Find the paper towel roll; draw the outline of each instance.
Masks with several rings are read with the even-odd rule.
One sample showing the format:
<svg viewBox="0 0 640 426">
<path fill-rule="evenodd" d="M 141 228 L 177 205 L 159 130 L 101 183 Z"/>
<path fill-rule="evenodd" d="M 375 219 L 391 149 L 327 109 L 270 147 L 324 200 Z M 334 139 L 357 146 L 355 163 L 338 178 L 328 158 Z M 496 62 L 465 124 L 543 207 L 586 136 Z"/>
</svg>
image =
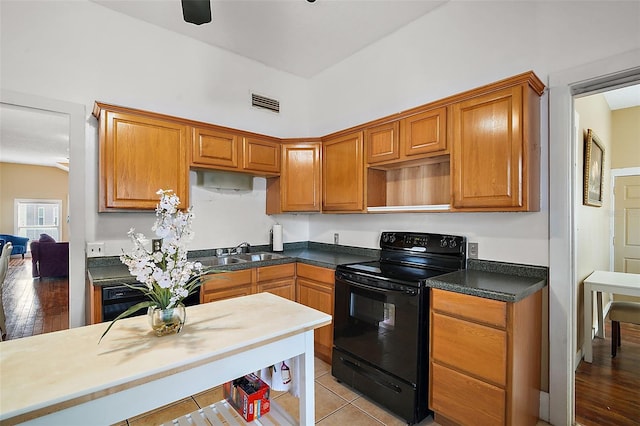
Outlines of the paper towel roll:
<svg viewBox="0 0 640 426">
<path fill-rule="evenodd" d="M 272 231 L 273 235 L 273 251 L 275 252 L 279 252 L 283 251 L 283 232 L 282 225 L 278 224 L 274 224 L 273 227 Z"/>
</svg>

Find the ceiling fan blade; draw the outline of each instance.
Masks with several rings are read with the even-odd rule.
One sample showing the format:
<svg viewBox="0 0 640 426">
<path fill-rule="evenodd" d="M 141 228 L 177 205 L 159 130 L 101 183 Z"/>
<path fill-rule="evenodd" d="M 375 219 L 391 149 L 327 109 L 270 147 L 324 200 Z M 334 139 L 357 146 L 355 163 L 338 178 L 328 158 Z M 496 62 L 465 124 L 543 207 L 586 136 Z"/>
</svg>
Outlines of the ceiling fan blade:
<svg viewBox="0 0 640 426">
<path fill-rule="evenodd" d="M 211 13 L 211 5 L 210 0 L 181 0 L 184 19 L 186 22 L 198 25 L 211 22 L 212 18 Z"/>
</svg>

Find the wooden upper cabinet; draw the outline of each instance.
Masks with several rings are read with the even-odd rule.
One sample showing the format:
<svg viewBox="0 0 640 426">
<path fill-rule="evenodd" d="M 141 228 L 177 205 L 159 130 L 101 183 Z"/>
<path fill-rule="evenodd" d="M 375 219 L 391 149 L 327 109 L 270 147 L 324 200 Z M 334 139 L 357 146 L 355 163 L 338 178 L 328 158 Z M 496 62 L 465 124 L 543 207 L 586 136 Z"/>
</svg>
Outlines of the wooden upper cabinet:
<svg viewBox="0 0 640 426">
<path fill-rule="evenodd" d="M 362 212 L 364 207 L 364 170 L 363 147 L 363 132 L 356 132 L 323 140 L 323 204 L 322 211 L 350 212 Z"/>
<path fill-rule="evenodd" d="M 209 128 L 193 127 L 192 166 L 217 166 L 222 168 L 237 169 L 240 165 L 240 138 L 237 134 Z"/>
<path fill-rule="evenodd" d="M 368 164 L 373 165 L 379 164 L 389 166 L 400 163 L 412 162 L 424 158 L 448 154 L 447 135 L 447 107 L 441 107 L 414 114 L 399 120 L 370 127 L 365 130 L 366 159 Z"/>
<path fill-rule="evenodd" d="M 400 159 L 400 147 L 399 143 L 400 123 L 397 121 L 388 123 L 365 129 L 365 144 L 367 163 L 372 164 Z"/>
<path fill-rule="evenodd" d="M 153 210 L 159 202 L 159 195 L 155 193 L 160 189 L 171 189 L 179 196 L 181 203 L 180 208 L 186 208 L 189 204 L 189 170 L 188 166 L 189 144 L 189 134 L 187 125 L 166 120 L 162 116 L 105 104 L 96 103 L 93 114 L 99 119 L 99 211 L 103 212 L 124 209 Z"/>
<path fill-rule="evenodd" d="M 280 191 L 281 211 L 286 212 L 319 212 L 321 208 L 321 164 L 320 157 L 321 143 L 315 143 L 283 144 L 282 149 L 282 157 L 283 161 L 280 180 Z"/>
<path fill-rule="evenodd" d="M 401 120 L 400 127 L 400 144 L 403 155 L 407 157 L 418 156 L 423 156 L 426 154 L 444 154 L 447 150 L 446 112 L 447 112 L 446 106 L 412 115 Z"/>
<path fill-rule="evenodd" d="M 452 173 L 453 207 L 457 209 L 488 211 L 539 211 L 539 95 L 525 83 L 515 86 L 498 90 L 456 103 L 452 107 L 453 146 L 451 155 Z"/>
<path fill-rule="evenodd" d="M 243 169 L 253 171 L 273 173 L 280 173 L 281 150 L 280 142 L 264 139 L 260 139 L 253 137 L 243 137 Z"/>
</svg>

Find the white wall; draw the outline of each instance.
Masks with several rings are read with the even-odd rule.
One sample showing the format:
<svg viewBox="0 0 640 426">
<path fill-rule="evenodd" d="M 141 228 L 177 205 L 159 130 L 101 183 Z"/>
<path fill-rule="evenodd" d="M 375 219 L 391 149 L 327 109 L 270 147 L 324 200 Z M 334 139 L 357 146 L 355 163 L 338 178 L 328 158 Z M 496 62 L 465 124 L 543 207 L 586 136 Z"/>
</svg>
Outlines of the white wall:
<svg viewBox="0 0 640 426">
<path fill-rule="evenodd" d="M 316 102 L 312 106 L 312 134 L 326 134 L 523 72 L 532 70 L 545 82 L 549 73 L 640 47 L 640 2 L 475 2 L 455 1 L 450 2 L 311 79 L 311 94 Z M 541 148 L 541 211 L 537 213 L 463 214 L 418 214 L 326 216 L 311 216 L 309 232 L 313 241 L 332 242 L 334 232 L 340 233 L 342 243 L 375 247 L 380 230 L 407 229 L 462 234 L 479 243 L 480 258 L 543 265 L 548 265 L 549 214 L 548 209 L 548 124 L 547 95 L 542 97 Z M 598 31 L 585 31 L 595 27 Z"/>
<path fill-rule="evenodd" d="M 577 280 L 574 284 L 577 304 L 576 317 L 576 332 L 577 348 L 582 348 L 583 338 L 582 334 L 584 313 L 583 298 L 583 280 L 595 270 L 609 270 L 609 263 L 611 242 L 610 227 L 610 219 L 612 212 L 610 188 L 610 170 L 612 147 L 612 115 L 606 100 L 603 95 L 599 94 L 576 99 L 574 105 L 579 118 L 577 140 L 582 141 L 588 129 L 592 129 L 602 143 L 605 151 L 603 169 L 603 202 L 601 207 L 587 206 L 582 204 L 584 162 L 579 161 L 576 168 L 575 186 L 574 193 L 580 196 L 576 198 L 575 215 L 576 249 L 576 270 Z M 584 159 L 584 144 L 577 144 L 576 159 Z M 592 318 L 597 318 L 594 305 Z"/>
</svg>

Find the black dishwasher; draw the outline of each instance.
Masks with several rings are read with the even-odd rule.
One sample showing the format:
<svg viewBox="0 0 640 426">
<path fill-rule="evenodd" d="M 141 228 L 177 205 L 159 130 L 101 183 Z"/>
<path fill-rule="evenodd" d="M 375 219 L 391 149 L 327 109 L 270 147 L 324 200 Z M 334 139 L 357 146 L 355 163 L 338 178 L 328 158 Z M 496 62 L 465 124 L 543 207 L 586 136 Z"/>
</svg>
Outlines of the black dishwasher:
<svg viewBox="0 0 640 426">
<path fill-rule="evenodd" d="M 102 321 L 112 321 L 119 315 L 124 312 L 130 307 L 138 303 L 149 300 L 140 290 L 130 288 L 124 285 L 116 285 L 114 286 L 104 286 L 102 289 Z M 200 287 L 195 292 L 183 300 L 185 306 L 197 305 L 200 301 Z M 146 309 L 142 309 L 131 316 L 146 314 Z M 133 284 L 142 288 L 143 284 Z"/>
</svg>

